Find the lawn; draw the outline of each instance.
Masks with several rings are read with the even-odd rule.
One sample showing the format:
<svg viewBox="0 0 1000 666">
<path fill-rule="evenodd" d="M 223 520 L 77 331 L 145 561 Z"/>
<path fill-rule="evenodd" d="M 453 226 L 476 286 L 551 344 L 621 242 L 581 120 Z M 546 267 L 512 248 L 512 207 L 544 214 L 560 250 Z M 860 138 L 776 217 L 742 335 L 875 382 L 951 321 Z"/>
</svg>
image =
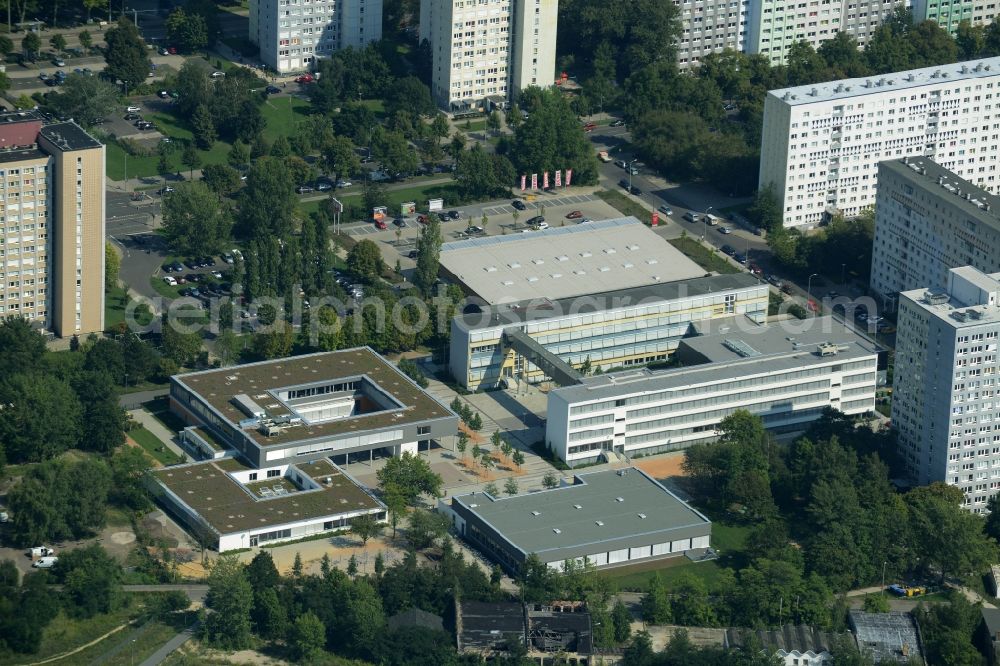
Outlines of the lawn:
<svg viewBox="0 0 1000 666">
<path fill-rule="evenodd" d="M 311 112 L 311 104 L 306 100 L 293 96 L 269 98 L 260 109 L 267 124 L 264 130 L 264 135 L 266 139 L 272 142 L 280 136 L 291 137 L 295 131 L 295 124 L 305 119 Z"/>
<path fill-rule="evenodd" d="M 83 664 L 100 663 L 104 666 L 133 666 L 142 662 L 177 633 L 181 629 L 159 621 L 153 621 L 143 625 L 126 628 L 95 645 L 65 659 L 53 663 L 59 666 L 70 663 Z"/>
<path fill-rule="evenodd" d="M 164 465 L 168 465 L 175 464 L 181 461 L 179 457 L 167 448 L 165 444 L 148 430 L 144 428 L 141 427 L 128 431 L 128 435 L 151 456 Z"/>
<path fill-rule="evenodd" d="M 44 630 L 39 651 L 26 660 L 24 655 L 13 655 L 0 658 L 0 666 L 37 662 L 56 655 L 65 653 L 90 642 L 128 621 L 135 611 L 135 607 L 127 606 L 115 612 L 86 619 L 78 619 L 70 618 L 60 611 Z M 74 656 L 54 663 L 62 664 L 81 663 L 90 663 L 76 660 Z"/>
<path fill-rule="evenodd" d="M 668 242 L 706 270 L 722 274 L 731 274 L 741 272 L 738 268 L 734 266 L 721 256 L 704 246 L 696 240 L 687 236 L 667 240 Z"/>
<path fill-rule="evenodd" d="M 105 330 L 110 330 L 115 328 L 125 320 L 125 309 L 127 302 L 127 298 L 126 289 L 119 287 L 106 290 L 105 297 Z"/>
<path fill-rule="evenodd" d="M 624 215 L 631 215 L 644 222 L 650 219 L 651 214 L 648 210 L 638 203 L 631 199 L 621 192 L 614 190 L 604 190 L 594 193 L 600 198 L 623 214 Z"/>
</svg>

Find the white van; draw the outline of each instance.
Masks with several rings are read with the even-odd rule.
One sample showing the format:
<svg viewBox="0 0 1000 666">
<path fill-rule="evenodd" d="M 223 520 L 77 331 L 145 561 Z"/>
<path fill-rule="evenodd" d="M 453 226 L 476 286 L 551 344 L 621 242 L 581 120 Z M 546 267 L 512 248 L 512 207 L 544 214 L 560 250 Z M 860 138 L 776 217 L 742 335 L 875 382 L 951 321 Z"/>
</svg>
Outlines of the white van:
<svg viewBox="0 0 1000 666">
<path fill-rule="evenodd" d="M 34 562 L 32 566 L 35 568 L 44 569 L 52 568 L 58 561 L 58 557 L 52 556 L 47 556 L 41 558 Z"/>
<path fill-rule="evenodd" d="M 710 214 L 706 214 L 704 218 L 705 223 L 710 226 L 715 226 L 719 224 L 720 218 Z"/>
</svg>

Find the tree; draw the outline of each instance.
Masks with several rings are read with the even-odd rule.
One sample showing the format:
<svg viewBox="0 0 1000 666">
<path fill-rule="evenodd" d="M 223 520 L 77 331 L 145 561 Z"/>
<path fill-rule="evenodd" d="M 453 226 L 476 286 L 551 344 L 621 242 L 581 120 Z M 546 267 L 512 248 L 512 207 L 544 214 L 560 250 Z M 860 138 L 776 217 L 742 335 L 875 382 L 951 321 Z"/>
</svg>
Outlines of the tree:
<svg viewBox="0 0 1000 666">
<path fill-rule="evenodd" d="M 863 610 L 870 613 L 887 613 L 891 611 L 891 607 L 882 592 L 874 594 L 866 594 L 864 599 Z"/>
<path fill-rule="evenodd" d="M 81 449 L 95 451 L 102 453 L 109 453 L 125 443 L 124 431 L 126 416 L 118 401 L 118 393 L 109 375 L 102 373 L 84 373 L 74 382 L 82 409 L 81 415 L 82 431 L 79 445 Z"/>
<path fill-rule="evenodd" d="M 105 289 L 114 289 L 118 284 L 119 275 L 121 262 L 120 257 L 114 247 L 111 243 L 105 243 Z"/>
<path fill-rule="evenodd" d="M 58 52 L 60 53 L 64 52 L 67 46 L 67 42 L 65 37 L 62 33 L 57 33 L 51 37 L 49 41 L 50 45 Z"/>
<path fill-rule="evenodd" d="M 520 470 L 525 461 L 525 457 L 523 453 L 519 450 L 515 450 L 512 455 L 512 461 L 519 470 Z"/>
<path fill-rule="evenodd" d="M 150 70 L 150 62 L 147 48 L 138 30 L 132 22 L 123 15 L 118 21 L 116 25 L 107 31 L 105 35 L 106 44 L 105 57 L 107 64 L 106 71 L 113 81 L 122 81 L 127 89 L 131 90 L 144 83 Z"/>
<path fill-rule="evenodd" d="M 361 240 L 352 247 L 348 253 L 346 260 L 348 270 L 362 279 L 370 283 L 376 282 L 387 269 L 380 250 L 374 242 L 367 240 Z"/>
<path fill-rule="evenodd" d="M 372 143 L 372 155 L 383 164 L 388 172 L 392 175 L 399 173 L 411 173 L 415 171 L 418 165 L 418 155 L 411 147 L 405 136 L 400 131 L 384 131 L 377 127 Z"/>
<path fill-rule="evenodd" d="M 517 579 L 521 592 L 521 599 L 526 603 L 530 604 L 551 602 L 559 592 L 560 585 L 558 573 L 540 560 L 536 554 L 531 553 L 522 564 Z"/>
<path fill-rule="evenodd" d="M 118 92 L 113 84 L 97 76 L 87 76 L 76 73 L 71 73 L 60 88 L 60 92 L 50 94 L 47 99 L 49 104 L 58 115 L 71 118 L 88 127 L 102 121 L 115 110 L 119 102 Z"/>
<path fill-rule="evenodd" d="M 654 573 L 651 577 L 647 593 L 641 601 L 641 614 L 644 621 L 649 624 L 669 624 L 673 619 L 669 593 L 659 573 Z"/>
<path fill-rule="evenodd" d="M 89 51 L 93 42 L 91 34 L 86 30 L 82 30 L 77 36 L 79 42 L 85 51 Z M 90 5 L 87 0 L 84 0 L 84 4 L 87 6 L 89 14 Z M 104 4 L 104 0 L 99 0 L 102 5 Z"/>
<path fill-rule="evenodd" d="M 519 174 L 572 169 L 573 181 L 579 184 L 592 184 L 597 182 L 597 158 L 585 134 L 581 132 L 578 119 L 560 92 L 546 90 L 542 91 L 535 88 L 528 88 L 529 94 L 537 95 L 537 104 L 532 108 L 530 116 L 515 132 L 510 154 Z"/>
<path fill-rule="evenodd" d="M 542 480 L 543 487 L 547 489 L 552 489 L 558 487 L 559 482 L 556 476 L 553 472 L 549 471 L 544 476 Z"/>
<path fill-rule="evenodd" d="M 176 7 L 168 16 L 166 20 L 167 37 L 171 44 L 175 44 L 182 53 L 190 53 L 206 47 L 209 41 L 208 26 L 203 16 L 196 13 L 188 14 L 182 7 Z"/>
<path fill-rule="evenodd" d="M 236 169 L 241 170 L 246 168 L 250 161 L 250 150 L 248 145 L 242 141 L 236 140 L 232 145 L 228 154 L 227 159 L 229 165 Z"/>
<path fill-rule="evenodd" d="M 442 514 L 417 508 L 410 514 L 407 535 L 407 539 L 411 547 L 416 550 L 423 550 L 433 545 L 436 540 L 445 536 L 451 525 L 450 520 Z"/>
<path fill-rule="evenodd" d="M 463 132 L 456 130 L 453 134 L 448 146 L 448 154 L 457 162 L 464 149 L 467 142 L 467 138 Z"/>
<path fill-rule="evenodd" d="M 289 644 L 292 649 L 293 658 L 299 661 L 309 661 L 321 652 L 326 642 L 326 628 L 322 621 L 312 612 L 307 611 L 294 620 L 289 638 Z"/>
<path fill-rule="evenodd" d="M 516 176 L 513 165 L 505 156 L 485 152 L 479 144 L 475 144 L 470 150 L 461 152 L 458 156 L 455 178 L 462 196 L 469 199 L 483 199 L 493 197 L 509 196 L 510 188 Z"/>
<path fill-rule="evenodd" d="M 493 497 L 499 497 L 500 493 L 498 488 L 494 482 L 488 482 L 484 487 L 483 492 L 492 496 Z"/>
<path fill-rule="evenodd" d="M 22 40 L 22 48 L 25 59 L 34 62 L 36 59 L 41 47 L 41 40 L 37 33 L 33 31 L 29 31 Z"/>
<path fill-rule="evenodd" d="M 162 202 L 163 220 L 163 233 L 172 251 L 185 256 L 192 256 L 207 253 L 217 253 L 230 244 L 233 223 L 229 211 L 204 182 L 196 182 L 179 183 L 169 197 L 164 197 Z"/>
<path fill-rule="evenodd" d="M 773 184 L 768 183 L 754 194 L 753 200 L 747 211 L 747 217 L 751 223 L 760 228 L 770 231 L 781 227 L 783 218 L 780 201 L 775 193 Z"/>
<path fill-rule="evenodd" d="M 224 164 L 212 164 L 204 167 L 202 171 L 202 177 L 206 186 L 220 197 L 226 197 L 235 194 L 242 186 L 242 181 L 239 172 L 232 167 Z"/>
<path fill-rule="evenodd" d="M 11 540 L 18 545 L 31 545 L 50 540 L 86 537 L 104 525 L 108 495 L 112 481 L 109 469 L 101 459 L 87 458 L 78 462 L 50 461 L 31 468 L 7 496 L 7 502 L 12 514 L 10 529 Z"/>
<path fill-rule="evenodd" d="M 508 477 L 505 482 L 504 489 L 505 494 L 512 496 L 517 494 L 519 489 L 516 480 L 512 477 Z"/>
<path fill-rule="evenodd" d="M 117 505 L 131 510 L 138 511 L 148 508 L 150 504 L 146 490 L 142 486 L 142 480 L 150 465 L 148 459 L 142 450 L 136 447 L 123 446 L 113 453 L 109 461 L 112 481 L 110 498 Z"/>
<path fill-rule="evenodd" d="M 631 615 L 621 599 L 618 599 L 613 607 L 611 615 L 611 619 L 614 630 L 614 637 L 616 642 L 620 644 L 626 642 L 631 636 Z"/>
<path fill-rule="evenodd" d="M 52 458 L 73 447 L 80 441 L 82 430 L 80 402 L 68 385 L 51 374 L 35 373 L 8 375 L 0 385 L 0 402 L 4 407 L 0 412 L 0 438 L 9 461 L 14 463 L 37 462 Z"/>
<path fill-rule="evenodd" d="M 179 366 L 192 366 L 201 350 L 202 344 L 202 339 L 198 332 L 186 332 L 182 330 L 172 321 L 168 317 L 168 313 L 164 313 L 161 328 L 161 340 L 163 356 L 171 360 Z"/>
<path fill-rule="evenodd" d="M 435 114 L 437 107 L 432 98 L 430 90 L 420 79 L 414 76 L 408 76 L 396 80 L 385 90 L 385 112 L 387 117 L 393 117 L 398 111 L 415 116 L 429 116 Z"/>
<path fill-rule="evenodd" d="M 486 121 L 488 129 L 495 134 L 499 134 L 502 124 L 502 122 L 500 114 L 495 108 L 487 117 Z"/>
<path fill-rule="evenodd" d="M 14 44 L 12 40 L 8 36 L 4 35 L 0 35 L 0 56 L 5 58 L 14 51 Z"/>
<path fill-rule="evenodd" d="M 910 509 L 912 534 L 918 535 L 913 544 L 915 554 L 921 564 L 938 572 L 942 581 L 949 575 L 965 575 L 982 572 L 996 557 L 996 543 L 984 536 L 982 518 L 961 508 L 964 496 L 960 488 L 939 483 L 914 489 L 905 495 L 904 500 Z"/>
<path fill-rule="evenodd" d="M 354 143 L 346 136 L 336 136 L 323 146 L 322 151 L 323 167 L 336 179 L 349 177 L 361 170 L 361 166 Z"/>
<path fill-rule="evenodd" d="M 350 522 L 350 532 L 362 540 L 362 546 L 366 546 L 368 540 L 380 534 L 383 528 L 383 524 L 370 514 L 364 514 L 364 515 L 352 518 Z"/>
<path fill-rule="evenodd" d="M 251 641 L 250 622 L 250 613 L 253 601 L 253 591 L 244 571 L 243 566 L 235 556 L 222 555 L 216 561 L 208 578 L 209 590 L 206 600 L 206 606 L 216 612 L 207 615 L 203 627 L 204 638 L 208 643 L 223 649 L 238 650 L 247 647 Z"/>
<path fill-rule="evenodd" d="M 122 573 L 121 566 L 100 544 L 92 544 L 85 547 L 67 551 L 61 554 L 53 572 L 57 580 L 63 584 L 63 593 L 70 603 L 70 612 L 79 617 L 89 618 L 99 614 L 110 613 L 121 606 L 123 599 L 121 584 Z"/>
<path fill-rule="evenodd" d="M 442 113 L 436 113 L 430 125 L 430 130 L 432 135 L 439 140 L 447 137 L 449 128 L 447 116 Z"/>
<path fill-rule="evenodd" d="M 204 150 L 210 150 L 217 138 L 215 122 L 207 107 L 203 105 L 199 105 L 195 110 L 194 114 L 191 119 L 191 124 L 196 143 L 199 149 Z"/>
<path fill-rule="evenodd" d="M 456 449 L 460 454 L 463 460 L 465 459 L 468 445 L 468 435 L 464 431 L 460 431 L 456 445 Z"/>
<path fill-rule="evenodd" d="M 183 150 L 181 160 L 184 165 L 189 168 L 189 178 L 193 179 L 193 171 L 201 167 L 202 163 L 201 157 L 192 143 L 187 143 Z"/>
<path fill-rule="evenodd" d="M 282 160 L 271 158 L 260 158 L 253 162 L 247 173 L 246 186 L 241 194 L 237 228 L 248 238 L 261 240 L 269 237 L 284 238 L 290 234 L 292 227 L 292 214 L 296 205 L 294 186 L 291 175 Z"/>
<path fill-rule="evenodd" d="M 380 485 L 383 489 L 392 488 L 403 494 L 408 505 L 415 506 L 418 498 L 423 493 L 437 498 L 441 493 L 442 477 L 433 471 L 426 460 L 408 452 L 388 459 L 385 466 L 376 473 Z"/>
<path fill-rule="evenodd" d="M 438 277 L 441 247 L 443 242 L 439 220 L 433 215 L 428 215 L 428 220 L 423 226 L 417 240 L 417 251 L 416 270 L 414 276 L 414 283 L 426 294 L 430 295 L 434 286 L 437 282 Z"/>
</svg>

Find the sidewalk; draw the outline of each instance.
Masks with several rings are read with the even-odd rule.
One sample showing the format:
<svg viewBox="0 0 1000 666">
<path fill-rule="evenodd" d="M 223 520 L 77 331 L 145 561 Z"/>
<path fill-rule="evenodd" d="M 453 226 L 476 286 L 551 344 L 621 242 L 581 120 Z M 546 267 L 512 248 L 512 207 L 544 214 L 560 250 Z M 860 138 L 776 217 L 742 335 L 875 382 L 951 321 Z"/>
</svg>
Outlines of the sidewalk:
<svg viewBox="0 0 1000 666">
<path fill-rule="evenodd" d="M 187 453 L 180 448 L 176 443 L 177 434 L 171 431 L 167 428 L 151 414 L 144 409 L 137 409 L 127 412 L 133 419 L 149 431 L 160 440 L 174 453 L 179 456 L 187 457 Z"/>
</svg>

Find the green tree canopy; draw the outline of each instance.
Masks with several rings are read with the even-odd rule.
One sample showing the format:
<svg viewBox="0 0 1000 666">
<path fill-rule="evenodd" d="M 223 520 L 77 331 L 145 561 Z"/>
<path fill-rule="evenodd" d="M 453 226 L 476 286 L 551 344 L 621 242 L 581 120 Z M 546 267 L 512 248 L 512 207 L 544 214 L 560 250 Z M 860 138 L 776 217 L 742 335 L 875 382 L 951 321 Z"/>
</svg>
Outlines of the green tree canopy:
<svg viewBox="0 0 1000 666">
<path fill-rule="evenodd" d="M 537 102 L 528 119 L 517 128 L 509 155 L 520 174 L 572 169 L 572 182 L 583 185 L 596 183 L 597 179 L 597 159 L 594 151 L 581 128 L 579 121 L 559 91 L 528 89 L 528 94 L 536 94 Z"/>
<path fill-rule="evenodd" d="M 123 15 L 116 24 L 105 33 L 105 39 L 107 46 L 105 53 L 105 58 L 107 65 L 106 71 L 113 80 L 123 81 L 129 90 L 134 89 L 145 82 L 148 74 L 151 70 L 148 50 L 142 37 L 132 21 Z"/>
<path fill-rule="evenodd" d="M 88 127 L 103 120 L 114 111 L 120 101 L 118 91 L 113 84 L 97 76 L 88 76 L 71 72 L 67 77 L 59 92 L 47 96 L 47 102 L 58 116 L 72 118 L 81 124 Z"/>
<path fill-rule="evenodd" d="M 205 183 L 196 181 L 177 184 L 174 192 L 163 198 L 163 231 L 169 245 L 173 251 L 184 256 L 192 256 L 218 252 L 230 245 L 233 223 L 229 209 Z"/>
</svg>

